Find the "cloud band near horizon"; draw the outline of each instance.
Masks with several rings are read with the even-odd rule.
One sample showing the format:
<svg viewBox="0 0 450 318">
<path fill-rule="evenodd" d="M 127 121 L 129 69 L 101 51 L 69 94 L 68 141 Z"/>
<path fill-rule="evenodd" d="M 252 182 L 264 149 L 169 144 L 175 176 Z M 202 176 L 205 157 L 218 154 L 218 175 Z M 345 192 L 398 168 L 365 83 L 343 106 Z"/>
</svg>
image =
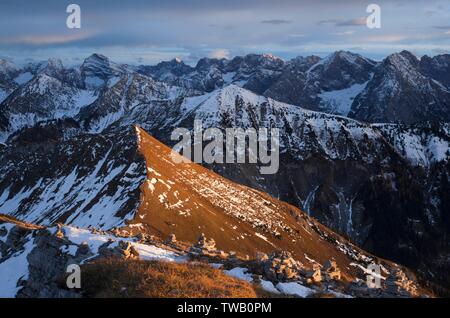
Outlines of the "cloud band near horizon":
<svg viewBox="0 0 450 318">
<path fill-rule="evenodd" d="M 277 0 L 233 0 L 225 1 L 203 0 L 167 0 L 163 2 L 151 0 L 131 0 L 126 2 L 113 0 L 74 0 L 82 9 L 82 28 L 70 30 L 66 26 L 66 3 L 55 0 L 27 1 L 22 0 L 3 0 L 0 4 L 0 56 L 14 56 L 18 58 L 41 58 L 52 56 L 74 61 L 81 55 L 88 55 L 93 52 L 103 53 L 123 62 L 134 62 L 139 61 L 151 64 L 164 59 L 179 57 L 192 64 L 202 56 L 230 57 L 250 53 L 271 53 L 284 58 L 313 54 L 324 55 L 339 49 L 352 50 L 373 58 L 379 58 L 395 51 L 407 49 L 419 55 L 426 54 L 431 55 L 450 52 L 450 4 L 444 1 L 434 0 L 425 2 L 416 0 L 376 1 L 382 8 L 382 28 L 377 30 L 368 29 L 365 25 L 366 3 L 354 0 L 333 1 Z"/>
</svg>

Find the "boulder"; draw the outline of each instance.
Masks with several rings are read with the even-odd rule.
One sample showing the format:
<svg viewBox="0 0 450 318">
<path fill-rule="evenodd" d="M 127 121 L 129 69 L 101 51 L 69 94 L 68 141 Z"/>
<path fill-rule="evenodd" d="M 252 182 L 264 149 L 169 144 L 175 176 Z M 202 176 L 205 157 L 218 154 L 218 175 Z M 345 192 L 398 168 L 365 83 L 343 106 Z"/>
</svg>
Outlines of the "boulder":
<svg viewBox="0 0 450 318">
<path fill-rule="evenodd" d="M 174 245 L 178 242 L 177 241 L 175 234 L 169 234 L 168 238 L 166 239 L 165 243 L 169 245 Z"/>
<path fill-rule="evenodd" d="M 143 243 L 147 242 L 147 238 L 148 239 L 146 234 L 144 233 L 140 233 L 136 235 L 136 237 L 137 241 Z"/>
<path fill-rule="evenodd" d="M 313 283 L 317 283 L 322 281 L 322 273 L 321 268 L 319 264 L 315 264 L 313 267 L 313 270 L 307 271 L 306 275 L 307 281 L 307 282 L 311 284 Z"/>
<path fill-rule="evenodd" d="M 76 289 L 69 290 L 65 284 L 65 278 L 67 274 L 67 266 L 70 264 L 81 264 L 83 260 L 91 256 L 91 252 L 79 258 L 78 252 L 75 257 L 67 253 L 61 253 L 61 249 L 69 243 L 65 239 L 59 238 L 48 230 L 38 230 L 35 232 L 34 247 L 27 257 L 28 267 L 28 276 L 18 284 L 23 287 L 18 291 L 16 297 L 21 298 L 77 298 L 82 296 Z"/>
<path fill-rule="evenodd" d="M 64 233 L 62 229 L 62 224 L 58 223 L 57 226 L 57 230 L 55 236 L 60 239 L 63 239 L 64 237 Z"/>
<path fill-rule="evenodd" d="M 195 247 L 202 249 L 206 249 L 208 251 L 215 251 L 216 249 L 216 245 L 215 240 L 211 238 L 208 241 L 204 233 L 202 233 L 199 238 L 196 244 L 195 243 Z"/>
<path fill-rule="evenodd" d="M 84 256 L 88 255 L 92 253 L 89 246 L 86 242 L 84 242 L 80 244 L 76 252 L 76 256 L 78 257 L 80 256 Z"/>
<path fill-rule="evenodd" d="M 329 260 L 325 262 L 323 266 L 323 270 L 327 279 L 330 280 L 341 280 L 341 272 L 337 265 L 337 263 L 333 260 Z"/>
<path fill-rule="evenodd" d="M 263 269 L 263 275 L 272 281 L 277 282 L 282 282 L 297 279 L 299 279 L 303 270 L 301 264 L 295 260 L 293 258 L 291 253 L 286 251 L 279 251 L 271 253 L 267 259 L 262 255 L 261 261 Z"/>
<path fill-rule="evenodd" d="M 397 269 L 392 271 L 386 279 L 385 282 L 386 293 L 402 297 L 406 297 L 417 296 L 417 287 L 415 283 L 407 277 L 407 275 L 401 270 Z"/>
<path fill-rule="evenodd" d="M 208 256 L 213 257 L 218 255 L 220 251 L 217 250 L 215 240 L 211 238 L 208 241 L 204 233 L 202 233 L 199 237 L 196 243 L 191 247 L 190 252 L 192 254 L 203 256 Z"/>
<path fill-rule="evenodd" d="M 268 260 L 269 258 L 267 254 L 266 253 L 258 252 L 257 251 L 256 257 L 256 261 L 260 262 L 264 262 Z"/>
<path fill-rule="evenodd" d="M 116 247 L 110 248 L 111 242 L 106 243 L 99 248 L 99 252 L 102 257 L 115 257 L 113 256 L 120 257 L 126 259 L 130 259 L 137 258 L 139 257 L 139 253 L 130 242 L 126 241 L 119 241 Z"/>
</svg>

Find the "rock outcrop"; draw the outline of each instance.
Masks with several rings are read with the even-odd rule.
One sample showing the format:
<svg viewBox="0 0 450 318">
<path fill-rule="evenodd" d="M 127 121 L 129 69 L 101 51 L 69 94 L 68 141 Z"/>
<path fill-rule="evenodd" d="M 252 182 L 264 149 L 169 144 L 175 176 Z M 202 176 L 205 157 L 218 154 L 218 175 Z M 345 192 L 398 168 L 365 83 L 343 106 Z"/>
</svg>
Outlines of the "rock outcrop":
<svg viewBox="0 0 450 318">
<path fill-rule="evenodd" d="M 282 282 L 303 279 L 306 273 L 304 266 L 293 258 L 291 253 L 284 251 L 277 251 L 272 253 L 268 256 L 263 253 L 259 253 L 255 262 L 254 267 L 259 275 L 260 274 L 269 280 L 275 282 Z"/>
<path fill-rule="evenodd" d="M 341 278 L 341 272 L 337 265 L 336 261 L 332 260 L 330 261 L 329 259 L 323 266 L 323 270 L 325 274 L 325 277 L 330 280 L 340 280 Z"/>
<path fill-rule="evenodd" d="M 178 242 L 177 241 L 175 234 L 170 234 L 166 240 L 165 243 L 169 245 L 174 245 Z"/>
<path fill-rule="evenodd" d="M 133 246 L 130 242 L 119 240 L 121 241 L 115 242 L 111 241 L 106 243 L 99 248 L 99 257 L 119 257 L 125 259 L 134 259 L 139 258 L 139 253 Z"/>
</svg>

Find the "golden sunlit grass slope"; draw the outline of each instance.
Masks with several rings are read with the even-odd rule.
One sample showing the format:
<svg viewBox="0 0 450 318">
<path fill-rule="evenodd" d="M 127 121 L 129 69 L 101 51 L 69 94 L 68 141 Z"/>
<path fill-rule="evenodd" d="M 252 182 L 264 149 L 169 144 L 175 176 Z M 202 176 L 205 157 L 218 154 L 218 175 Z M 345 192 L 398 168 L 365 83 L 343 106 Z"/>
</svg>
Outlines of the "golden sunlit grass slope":
<svg viewBox="0 0 450 318">
<path fill-rule="evenodd" d="M 290 252 L 307 267 L 312 267 L 313 263 L 312 259 L 322 264 L 327 260 L 335 259 L 343 272 L 343 278 L 353 279 L 355 268 L 349 264 L 353 261 L 340 243 L 349 244 L 346 240 L 320 224 L 293 206 L 278 200 L 264 193 L 230 181 L 203 167 L 192 162 L 176 163 L 172 160 L 172 150 L 149 135 L 142 128 L 136 127 L 139 144 L 139 150 L 145 158 L 147 165 L 147 180 L 142 186 L 141 204 L 133 221 L 133 229 L 140 228 L 164 239 L 171 233 L 175 234 L 178 240 L 195 243 L 200 233 L 215 240 L 219 249 L 226 251 L 234 251 L 242 256 L 247 255 L 253 258 L 258 251 L 269 253 L 275 250 L 285 250 Z M 352 250 L 359 250 L 352 246 Z"/>
<path fill-rule="evenodd" d="M 84 293 L 87 297 L 128 298 L 254 298 L 258 296 L 253 287 L 250 283 L 227 276 L 224 272 L 205 264 L 195 263 L 178 264 L 165 262 L 134 260 L 125 260 L 116 258 L 102 259 L 83 266 L 82 284 Z"/>
</svg>

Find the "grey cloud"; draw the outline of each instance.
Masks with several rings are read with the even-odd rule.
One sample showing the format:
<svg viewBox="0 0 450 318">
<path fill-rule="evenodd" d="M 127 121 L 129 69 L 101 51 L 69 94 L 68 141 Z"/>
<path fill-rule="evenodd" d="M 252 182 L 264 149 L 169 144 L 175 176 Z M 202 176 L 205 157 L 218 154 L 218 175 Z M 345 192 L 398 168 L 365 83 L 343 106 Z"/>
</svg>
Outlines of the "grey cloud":
<svg viewBox="0 0 450 318">
<path fill-rule="evenodd" d="M 289 24 L 293 22 L 291 20 L 279 19 L 272 19 L 270 20 L 265 20 L 261 21 L 261 23 L 266 24 L 278 25 L 285 24 Z"/>
<path fill-rule="evenodd" d="M 329 24 L 334 25 L 339 27 L 352 26 L 365 26 L 366 24 L 366 18 L 362 17 L 361 18 L 357 18 L 348 20 L 338 19 L 331 19 L 321 20 L 316 24 L 321 25 Z"/>
<path fill-rule="evenodd" d="M 432 52 L 435 54 L 450 54 L 450 50 L 435 48 L 437 49 L 432 49 Z"/>
<path fill-rule="evenodd" d="M 223 49 L 230 51 L 230 55 L 254 52 L 274 53 L 278 52 L 286 56 L 297 55 L 303 46 L 310 51 L 348 49 L 353 46 L 365 47 L 368 42 L 373 47 L 380 44 L 368 40 L 369 36 L 381 34 L 366 28 L 354 28 L 365 24 L 365 18 L 357 18 L 365 15 L 366 4 L 358 0 L 226 0 L 121 0 L 73 0 L 81 6 L 84 36 L 76 36 L 80 30 L 68 30 L 65 25 L 67 2 L 59 0 L 0 0 L 0 54 L 7 52 L 22 53 L 39 53 L 40 49 L 57 54 L 63 51 L 76 56 L 81 52 L 104 51 L 107 56 L 111 51 L 125 58 L 128 54 L 135 61 L 140 54 L 150 56 L 156 61 L 161 56 L 177 56 L 181 54 L 191 63 L 214 50 Z M 424 20 L 424 7 L 422 1 L 376 0 L 388 14 L 383 15 L 383 32 L 405 35 L 405 40 L 396 43 L 426 44 L 428 53 L 431 47 L 446 49 L 450 37 L 443 34 L 449 29 L 448 21 L 438 15 Z M 440 38 L 419 39 L 413 35 L 431 31 L 434 25 L 443 31 L 435 31 Z M 359 37 L 351 42 L 345 37 L 333 36 L 340 31 L 353 32 Z M 430 0 L 428 9 L 435 9 L 440 0 Z M 379 50 L 389 51 L 390 47 Z M 414 28 L 406 28 L 412 24 Z M 145 62 L 151 58 L 145 57 Z"/>
</svg>

